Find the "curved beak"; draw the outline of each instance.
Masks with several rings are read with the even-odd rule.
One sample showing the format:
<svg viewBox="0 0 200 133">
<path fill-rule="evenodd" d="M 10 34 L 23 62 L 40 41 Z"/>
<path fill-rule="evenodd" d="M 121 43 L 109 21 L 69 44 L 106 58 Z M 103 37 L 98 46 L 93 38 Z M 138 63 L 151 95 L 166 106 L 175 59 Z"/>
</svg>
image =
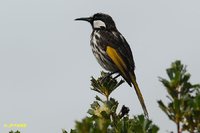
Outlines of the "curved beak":
<svg viewBox="0 0 200 133">
<path fill-rule="evenodd" d="M 83 18 L 78 18 L 74 20 L 77 21 L 86 21 L 91 23 L 92 22 L 92 18 L 90 17 L 81 17 Z"/>
</svg>

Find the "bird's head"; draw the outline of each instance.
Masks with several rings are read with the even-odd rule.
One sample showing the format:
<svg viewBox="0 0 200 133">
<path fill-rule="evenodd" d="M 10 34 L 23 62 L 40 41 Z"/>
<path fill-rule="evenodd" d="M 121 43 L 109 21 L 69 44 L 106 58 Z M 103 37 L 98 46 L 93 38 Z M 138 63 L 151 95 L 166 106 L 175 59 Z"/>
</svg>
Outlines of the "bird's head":
<svg viewBox="0 0 200 133">
<path fill-rule="evenodd" d="M 112 17 L 106 14 L 101 13 L 97 13 L 92 16 L 90 17 L 85 17 L 74 19 L 77 21 L 86 21 L 90 23 L 93 29 L 102 29 L 113 30 L 117 30 L 115 24 L 115 23 L 112 18 Z"/>
</svg>

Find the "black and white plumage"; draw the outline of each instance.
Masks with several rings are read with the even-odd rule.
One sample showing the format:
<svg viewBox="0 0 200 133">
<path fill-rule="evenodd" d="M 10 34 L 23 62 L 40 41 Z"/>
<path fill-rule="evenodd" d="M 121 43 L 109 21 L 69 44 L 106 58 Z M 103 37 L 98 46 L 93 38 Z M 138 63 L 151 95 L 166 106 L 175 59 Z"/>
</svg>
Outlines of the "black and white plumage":
<svg viewBox="0 0 200 133">
<path fill-rule="evenodd" d="M 91 24 L 93 31 L 92 31 L 90 44 L 92 48 L 92 51 L 98 62 L 103 68 L 113 73 L 119 73 L 125 80 L 130 86 L 134 85 L 135 90 L 139 100 L 142 106 L 145 115 L 148 116 L 148 114 L 144 101 L 143 97 L 141 93 L 138 85 L 136 81 L 136 77 L 134 72 L 135 68 L 135 64 L 133 58 L 132 52 L 126 40 L 122 35 L 117 29 L 115 23 L 112 18 L 112 17 L 106 14 L 100 13 L 96 13 L 98 14 L 95 14 L 91 17 L 83 18 L 79 18 L 75 20 L 81 20 L 89 22 Z"/>
</svg>

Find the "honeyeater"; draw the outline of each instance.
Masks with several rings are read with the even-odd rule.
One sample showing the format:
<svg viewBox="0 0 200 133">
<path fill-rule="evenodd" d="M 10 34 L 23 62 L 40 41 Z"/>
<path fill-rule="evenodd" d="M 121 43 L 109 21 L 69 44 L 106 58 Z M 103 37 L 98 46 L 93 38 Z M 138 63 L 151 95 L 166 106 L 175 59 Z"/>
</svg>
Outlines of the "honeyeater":
<svg viewBox="0 0 200 133">
<path fill-rule="evenodd" d="M 145 115 L 148 116 L 148 114 L 144 101 L 142 94 L 136 81 L 136 78 L 134 70 L 135 70 L 135 64 L 133 58 L 132 52 L 129 45 L 126 40 L 118 30 L 111 16 L 108 15 L 103 13 L 97 13 L 90 17 L 85 17 L 74 19 L 76 20 L 80 20 L 89 22 L 91 25 L 93 30 L 91 34 L 91 38 L 90 43 L 92 50 L 92 51 L 98 62 L 104 69 L 111 72 L 111 74 L 117 73 L 122 76 L 127 83 L 131 86 L 133 85 L 135 89 L 137 95 L 143 109 Z"/>
</svg>

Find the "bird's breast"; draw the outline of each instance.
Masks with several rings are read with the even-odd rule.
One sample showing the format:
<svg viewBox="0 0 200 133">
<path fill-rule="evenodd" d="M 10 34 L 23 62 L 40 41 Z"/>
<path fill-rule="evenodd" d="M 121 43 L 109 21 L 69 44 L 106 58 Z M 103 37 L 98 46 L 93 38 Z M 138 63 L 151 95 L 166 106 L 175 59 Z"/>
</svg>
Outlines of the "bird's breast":
<svg viewBox="0 0 200 133">
<path fill-rule="evenodd" d="M 105 43 L 108 43 L 104 41 L 103 42 L 104 38 L 103 40 L 102 37 L 100 33 L 100 31 L 93 31 L 93 33 L 91 35 L 91 40 L 90 44 L 92 49 L 92 51 L 98 62 L 103 68 L 109 71 L 115 71 L 116 69 L 112 62 L 108 56 L 106 52 L 106 47 Z"/>
</svg>

